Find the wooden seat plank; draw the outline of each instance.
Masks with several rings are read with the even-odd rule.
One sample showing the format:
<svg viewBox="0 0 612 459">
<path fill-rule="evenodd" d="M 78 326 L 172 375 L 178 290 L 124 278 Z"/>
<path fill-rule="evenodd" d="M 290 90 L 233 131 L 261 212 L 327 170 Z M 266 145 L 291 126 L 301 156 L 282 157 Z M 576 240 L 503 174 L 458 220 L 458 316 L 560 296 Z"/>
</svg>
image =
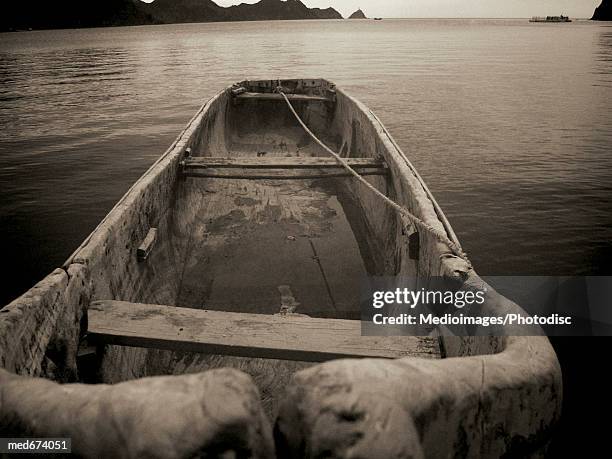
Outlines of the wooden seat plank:
<svg viewBox="0 0 612 459">
<path fill-rule="evenodd" d="M 287 169 L 330 168 L 342 168 L 342 165 L 337 162 L 334 158 L 324 157 L 260 157 L 250 156 L 248 157 L 195 157 L 184 160 L 183 165 L 188 168 L 241 168 L 264 169 Z M 345 158 L 346 162 L 353 168 L 385 168 L 386 166 L 384 162 L 378 159 L 366 158 Z"/>
<path fill-rule="evenodd" d="M 332 178 L 353 177 L 353 175 L 347 171 L 340 171 L 336 172 L 330 171 L 325 172 L 309 171 L 300 172 L 294 171 L 280 171 L 276 170 L 267 172 L 256 172 L 245 170 L 236 170 L 232 173 L 215 169 L 201 169 L 193 171 L 187 171 L 183 174 L 188 177 L 208 178 L 231 179 L 262 180 L 262 179 L 277 180 L 319 179 Z M 364 176 L 375 175 L 385 175 L 387 171 L 379 170 L 370 170 L 358 171 L 360 175 Z"/>
<path fill-rule="evenodd" d="M 280 93 L 262 93 L 248 92 L 244 92 L 233 97 L 240 99 L 274 100 L 284 100 Z M 317 96 L 301 94 L 286 94 L 287 98 L 291 101 L 331 102 L 335 101 L 331 98 L 321 96 Z"/>
<path fill-rule="evenodd" d="M 203 157 L 189 158 L 183 161 L 183 172 L 185 176 L 233 179 L 308 179 L 342 177 L 351 177 L 350 173 L 343 168 L 334 158 L 308 157 L 252 157 L 239 157 L 217 158 Z M 388 173 L 388 169 L 383 161 L 369 158 L 348 158 L 347 163 L 361 175 L 384 175 Z M 225 170 L 230 168 L 232 172 Z"/>
<path fill-rule="evenodd" d="M 440 354 L 437 339 L 432 337 L 367 337 L 361 335 L 361 322 L 356 320 L 323 319 L 292 315 L 272 315 L 235 313 L 105 300 L 93 302 L 88 311 L 88 340 L 95 344 L 106 344 L 259 358 L 320 362 L 340 358 L 376 357 L 385 358 L 417 357 L 426 358 L 439 358 Z"/>
</svg>

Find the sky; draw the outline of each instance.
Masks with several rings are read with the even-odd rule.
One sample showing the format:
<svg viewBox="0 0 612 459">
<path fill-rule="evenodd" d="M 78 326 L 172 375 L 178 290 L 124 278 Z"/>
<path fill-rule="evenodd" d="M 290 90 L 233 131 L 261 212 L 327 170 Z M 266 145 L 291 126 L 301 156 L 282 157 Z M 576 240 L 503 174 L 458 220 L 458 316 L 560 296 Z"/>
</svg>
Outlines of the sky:
<svg viewBox="0 0 612 459">
<path fill-rule="evenodd" d="M 564 14 L 576 18 L 590 18 L 601 0 L 301 0 L 306 6 L 324 8 L 332 6 L 346 17 L 359 8 L 363 10 L 367 16 L 372 17 L 485 17 L 493 18 L 502 17 L 518 18 L 539 15 L 555 15 Z M 225 6 L 242 3 L 255 3 L 259 0 L 214 0 L 218 5 Z"/>
</svg>

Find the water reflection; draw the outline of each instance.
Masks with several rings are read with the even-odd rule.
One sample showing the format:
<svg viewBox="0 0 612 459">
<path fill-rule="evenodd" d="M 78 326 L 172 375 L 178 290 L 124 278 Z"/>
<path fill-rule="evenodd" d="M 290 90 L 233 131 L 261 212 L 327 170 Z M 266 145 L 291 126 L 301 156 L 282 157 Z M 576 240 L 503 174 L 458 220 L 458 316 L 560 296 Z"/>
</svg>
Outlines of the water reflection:
<svg viewBox="0 0 612 459">
<path fill-rule="evenodd" d="M 202 102 L 233 81 L 256 77 L 319 76 L 329 78 L 361 99 L 378 114 L 419 169 L 438 198 L 481 274 L 596 274 L 610 269 L 601 254 L 609 253 L 612 236 L 611 205 L 612 161 L 612 117 L 610 107 L 612 28 L 602 25 L 577 23 L 561 28 L 525 26 L 524 21 L 460 20 L 386 21 L 347 21 L 199 24 L 2 34 L 0 40 L 0 220 L 2 253 L 15 260 L 9 288 L 2 292 L 1 303 L 25 289 L 53 267 L 59 265 L 137 177 L 165 149 Z"/>
<path fill-rule="evenodd" d="M 612 74 L 612 27 L 602 27 L 603 30 L 599 35 L 597 40 L 598 46 L 597 52 L 595 54 L 595 61 L 596 63 L 595 72 L 602 76 L 599 81 L 603 84 L 610 84 L 610 74 Z"/>
</svg>

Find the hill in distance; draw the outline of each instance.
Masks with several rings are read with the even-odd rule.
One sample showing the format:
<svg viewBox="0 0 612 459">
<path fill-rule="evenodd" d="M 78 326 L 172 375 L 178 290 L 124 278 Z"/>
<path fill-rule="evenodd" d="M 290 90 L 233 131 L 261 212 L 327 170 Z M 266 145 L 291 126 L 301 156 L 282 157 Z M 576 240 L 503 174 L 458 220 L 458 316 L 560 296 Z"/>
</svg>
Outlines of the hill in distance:
<svg viewBox="0 0 612 459">
<path fill-rule="evenodd" d="M 157 22 L 141 9 L 139 4 L 131 0 L 103 0 L 99 1 L 77 0 L 31 0 L 11 2 L 11 5 L 4 5 L 0 14 L 0 30 L 56 29 L 131 25 L 152 24 Z"/>
<path fill-rule="evenodd" d="M 334 9 L 309 8 L 299 0 L 262 0 L 254 4 L 242 4 L 225 8 L 218 5 L 211 0 L 156 0 L 152 3 L 148 4 L 138 0 L 54 0 L 33 0 L 29 2 L 17 2 L 10 10 L 6 9 L 0 16 L 0 30 L 15 30 L 96 27 L 153 24 L 199 22 L 316 19 L 342 19 L 341 15 Z"/>
<path fill-rule="evenodd" d="M 221 7 L 211 0 L 155 0 L 152 4 L 147 4 L 140 2 L 140 9 L 155 19 L 163 23 L 209 22 L 230 21 L 277 20 L 308 19 L 342 19 L 341 15 L 332 8 L 323 9 L 306 7 L 300 0 L 262 0 L 254 4 L 243 4 L 227 7 Z"/>
<path fill-rule="evenodd" d="M 361 9 L 359 9 L 350 15 L 348 19 L 367 19 L 366 15 L 364 13 Z"/>
<path fill-rule="evenodd" d="M 601 4 L 597 7 L 591 20 L 612 21 L 612 0 L 602 0 Z"/>
</svg>

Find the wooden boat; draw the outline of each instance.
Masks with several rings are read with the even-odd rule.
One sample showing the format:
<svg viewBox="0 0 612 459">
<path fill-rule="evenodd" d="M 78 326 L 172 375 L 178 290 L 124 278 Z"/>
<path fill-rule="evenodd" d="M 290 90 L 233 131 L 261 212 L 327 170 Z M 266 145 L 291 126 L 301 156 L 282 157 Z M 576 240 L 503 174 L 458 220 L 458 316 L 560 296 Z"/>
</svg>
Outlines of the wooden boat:
<svg viewBox="0 0 612 459">
<path fill-rule="evenodd" d="M 5 436 L 72 437 L 72 450 L 84 456 L 165 457 L 220 456 L 229 452 L 242 457 L 411 457 L 531 455 L 542 452 L 560 415 L 560 367 L 546 336 L 460 337 L 361 337 L 359 317 L 359 288 L 365 275 L 450 277 L 465 289 L 485 285 L 461 254 L 458 238 L 422 179 L 376 116 L 355 99 L 323 79 L 244 81 L 219 93 L 202 107 L 172 145 L 133 186 L 63 265 L 0 312 L 0 382 L 2 391 L 0 426 Z M 516 311 L 520 308 L 488 287 L 484 312 Z M 344 158 L 341 165 L 313 136 Z M 391 197 L 407 215 L 382 200 L 381 195 Z M 369 185 L 356 179 L 345 164 L 364 177 Z M 79 381 L 91 384 L 58 384 Z"/>
</svg>

